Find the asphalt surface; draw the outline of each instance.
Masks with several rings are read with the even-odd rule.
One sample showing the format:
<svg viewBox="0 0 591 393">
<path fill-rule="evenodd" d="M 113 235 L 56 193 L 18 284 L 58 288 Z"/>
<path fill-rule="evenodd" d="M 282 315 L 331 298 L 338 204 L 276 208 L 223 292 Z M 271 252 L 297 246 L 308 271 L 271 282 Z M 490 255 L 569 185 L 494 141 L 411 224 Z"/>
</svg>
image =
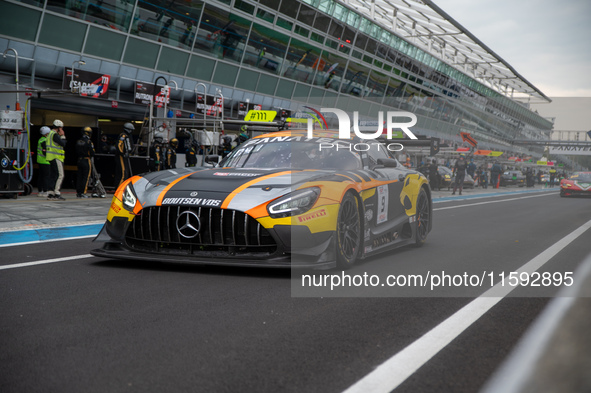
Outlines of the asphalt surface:
<svg viewBox="0 0 591 393">
<path fill-rule="evenodd" d="M 483 293 L 486 287 L 457 292 L 448 288 L 435 294 L 423 292 L 384 297 L 346 296 L 294 297 L 291 289 L 299 278 L 284 270 L 248 269 L 120 261 L 89 257 L 89 251 L 97 246 L 90 237 L 50 242 L 42 230 L 68 224 L 100 226 L 111 199 L 80 200 L 66 193 L 66 202 L 45 201 L 33 195 L 15 200 L 0 200 L 0 278 L 0 364 L 0 391 L 9 392 L 339 392 L 346 390 Z M 451 274 L 514 271 L 591 219 L 589 200 L 560 198 L 557 190 L 508 189 L 464 191 L 465 200 L 444 191 L 435 193 L 434 227 L 424 247 L 402 249 L 363 262 L 346 273 L 359 274 L 370 271 L 378 275 L 445 271 Z M 477 392 L 490 377 L 557 290 L 553 287 L 540 291 L 519 288 L 500 301 L 397 386 L 396 392 Z M 557 252 L 539 271 L 573 272 L 589 252 L 590 232 L 585 232 Z M 1 244 L 14 229 L 38 235 L 16 240 L 14 245 Z M 54 262 L 35 265 L 14 265 L 49 260 Z"/>
</svg>

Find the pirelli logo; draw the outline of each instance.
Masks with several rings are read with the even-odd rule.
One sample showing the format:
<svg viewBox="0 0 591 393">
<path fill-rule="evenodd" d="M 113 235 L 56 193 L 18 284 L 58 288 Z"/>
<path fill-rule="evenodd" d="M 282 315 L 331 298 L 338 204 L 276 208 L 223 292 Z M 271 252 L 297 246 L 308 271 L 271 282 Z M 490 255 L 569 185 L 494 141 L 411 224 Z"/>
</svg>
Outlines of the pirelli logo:
<svg viewBox="0 0 591 393">
<path fill-rule="evenodd" d="M 121 211 L 121 207 L 114 203 L 111 204 L 111 208 L 115 213 L 119 213 Z"/>
<path fill-rule="evenodd" d="M 310 221 L 310 220 L 325 216 L 327 215 L 327 211 L 325 209 L 321 209 L 321 210 L 298 217 L 298 220 L 300 223 Z"/>
</svg>

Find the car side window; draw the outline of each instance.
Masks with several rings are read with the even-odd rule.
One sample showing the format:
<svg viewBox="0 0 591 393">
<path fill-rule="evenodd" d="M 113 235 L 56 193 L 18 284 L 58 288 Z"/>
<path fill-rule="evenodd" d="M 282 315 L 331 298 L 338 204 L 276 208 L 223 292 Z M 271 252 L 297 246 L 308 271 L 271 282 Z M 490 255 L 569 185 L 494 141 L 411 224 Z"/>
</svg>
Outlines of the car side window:
<svg viewBox="0 0 591 393">
<path fill-rule="evenodd" d="M 366 151 L 367 155 L 368 164 L 369 168 L 373 168 L 377 165 L 378 159 L 383 158 L 392 158 L 388 153 L 385 146 L 377 143 L 369 144 L 370 148 Z"/>
</svg>

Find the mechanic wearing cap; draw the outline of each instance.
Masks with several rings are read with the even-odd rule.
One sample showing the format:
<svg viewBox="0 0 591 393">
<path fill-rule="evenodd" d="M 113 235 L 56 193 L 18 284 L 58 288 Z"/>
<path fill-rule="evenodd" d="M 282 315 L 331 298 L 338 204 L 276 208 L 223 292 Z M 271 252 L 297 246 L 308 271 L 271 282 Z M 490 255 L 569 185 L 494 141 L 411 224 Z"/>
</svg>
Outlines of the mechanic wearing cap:
<svg viewBox="0 0 591 393">
<path fill-rule="evenodd" d="M 132 150 L 132 134 L 135 128 L 132 123 L 124 123 L 124 132 L 121 133 L 118 140 L 115 158 L 116 170 L 114 183 L 117 188 L 123 181 L 131 176 L 131 170 L 129 160 L 129 156 Z"/>
<path fill-rule="evenodd" d="M 453 173 L 456 176 L 453 190 L 452 195 L 455 195 L 457 189 L 459 186 L 459 195 L 462 195 L 462 192 L 465 175 L 466 173 L 467 163 L 463 154 L 461 154 L 459 158 L 456 162 L 454 166 Z"/>
<path fill-rule="evenodd" d="M 166 151 L 165 169 L 172 169 L 176 168 L 177 155 L 176 150 L 178 147 L 178 143 L 179 145 L 178 139 L 174 138 L 169 141 L 169 147 Z"/>
<path fill-rule="evenodd" d="M 65 155 L 64 148 L 66 144 L 65 132 L 63 131 L 64 123 L 60 120 L 56 119 L 53 123 L 54 128 L 49 132 L 46 142 L 46 158 L 50 165 L 50 176 L 48 196 L 49 200 L 63 201 L 66 199 L 61 196 L 61 188 L 64 177 L 64 161 Z"/>
<path fill-rule="evenodd" d="M 50 127 L 44 126 L 40 128 L 41 137 L 38 142 L 37 147 L 37 156 L 36 160 L 39 168 L 38 183 L 38 197 L 46 197 L 48 196 L 50 173 L 50 164 L 46 157 L 46 142 L 48 134 L 51 132 Z"/>
<path fill-rule="evenodd" d="M 95 154 L 94 146 L 91 140 L 92 132 L 92 127 L 85 127 L 81 129 L 82 137 L 78 140 L 76 145 L 77 163 L 77 176 L 76 189 L 78 198 L 89 198 L 86 194 L 92 168 L 92 159 Z"/>
</svg>

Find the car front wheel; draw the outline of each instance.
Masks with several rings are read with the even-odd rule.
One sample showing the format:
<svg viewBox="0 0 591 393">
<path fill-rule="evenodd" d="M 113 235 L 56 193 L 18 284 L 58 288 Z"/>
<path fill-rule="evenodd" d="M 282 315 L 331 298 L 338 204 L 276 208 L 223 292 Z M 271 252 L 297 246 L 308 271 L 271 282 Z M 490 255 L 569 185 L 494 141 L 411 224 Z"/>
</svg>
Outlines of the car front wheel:
<svg viewBox="0 0 591 393">
<path fill-rule="evenodd" d="M 429 230 L 431 223 L 431 212 L 429 199 L 427 193 L 422 187 L 417 198 L 416 221 L 416 236 L 415 243 L 417 247 L 422 246 L 426 241 Z"/>
<path fill-rule="evenodd" d="M 359 211 L 359 203 L 357 198 L 348 192 L 342 200 L 338 215 L 337 230 L 337 264 L 340 269 L 349 269 L 355 262 L 359 254 L 361 246 L 361 223 Z"/>
</svg>

